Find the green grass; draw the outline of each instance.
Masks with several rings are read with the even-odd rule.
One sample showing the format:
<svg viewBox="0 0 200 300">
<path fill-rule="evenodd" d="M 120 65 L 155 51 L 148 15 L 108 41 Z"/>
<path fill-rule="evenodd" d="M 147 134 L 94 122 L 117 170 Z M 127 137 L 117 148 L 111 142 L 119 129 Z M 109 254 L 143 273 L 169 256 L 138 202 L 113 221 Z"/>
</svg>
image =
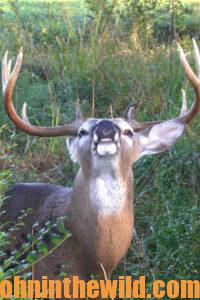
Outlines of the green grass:
<svg viewBox="0 0 200 300">
<path fill-rule="evenodd" d="M 94 88 L 96 116 L 109 118 L 110 112 L 109 106 L 112 104 L 114 116 L 120 116 L 130 102 L 134 102 L 138 108 L 137 113 L 137 120 L 167 119 L 178 115 L 181 107 L 181 87 L 187 88 L 188 106 L 192 102 L 194 95 L 186 80 L 179 62 L 176 39 L 170 48 L 166 43 L 158 44 L 152 35 L 147 37 L 141 36 L 139 32 L 133 28 L 126 29 L 126 24 L 117 21 L 100 10 L 93 21 L 88 15 L 88 10 L 84 1 L 34 1 L 1 1 L 0 22 L 2 26 L 0 33 L 0 52 L 1 58 L 5 50 L 9 48 L 9 55 L 14 61 L 21 44 L 24 48 L 24 61 L 14 94 L 14 103 L 20 115 L 24 100 L 28 105 L 28 114 L 32 123 L 42 125 L 62 124 L 73 120 L 75 112 L 75 103 L 78 95 L 81 100 L 82 109 L 85 117 L 89 117 L 91 113 L 91 101 Z M 164 279 L 199 278 L 200 272 L 200 261 L 199 254 L 200 240 L 199 203 L 200 189 L 199 185 L 200 179 L 200 116 L 197 116 L 185 135 L 170 151 L 151 157 L 144 157 L 134 165 L 135 183 L 135 238 L 124 263 L 120 265 L 115 274 L 129 273 L 135 276 L 146 275 L 150 286 L 154 278 Z M 0 101 L 0 197 L 11 182 L 47 182 L 69 186 L 72 185 L 77 169 L 70 161 L 66 150 L 64 138 L 41 139 L 28 136 L 15 129 L 5 114 L 1 98 Z M 191 62 L 191 39 L 186 35 L 180 42 L 188 55 Z M 200 47 L 200 40 L 196 39 Z"/>
</svg>

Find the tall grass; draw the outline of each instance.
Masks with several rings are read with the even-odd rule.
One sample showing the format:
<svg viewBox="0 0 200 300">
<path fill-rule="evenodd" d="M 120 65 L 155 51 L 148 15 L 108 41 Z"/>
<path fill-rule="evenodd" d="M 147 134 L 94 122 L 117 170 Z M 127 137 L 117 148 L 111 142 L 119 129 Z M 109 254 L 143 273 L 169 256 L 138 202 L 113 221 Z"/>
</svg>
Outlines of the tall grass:
<svg viewBox="0 0 200 300">
<path fill-rule="evenodd" d="M 88 15 L 87 9 L 83 8 L 79 14 L 72 12 L 67 2 L 36 2 L 7 1 L 0 18 L 3 29 L 0 33 L 1 57 L 6 49 L 10 50 L 9 54 L 14 60 L 20 45 L 24 46 L 24 61 L 14 94 L 14 101 L 19 115 L 24 100 L 28 105 L 28 114 L 32 123 L 42 125 L 54 125 L 72 121 L 75 113 L 75 103 L 78 96 L 81 100 L 81 105 L 85 117 L 90 117 L 92 98 L 95 98 L 95 117 L 110 117 L 109 105 L 112 105 L 114 117 L 122 115 L 126 107 L 133 102 L 137 108 L 137 120 L 150 120 L 171 118 L 180 114 L 181 100 L 180 92 L 182 87 L 187 88 L 188 106 L 193 101 L 193 93 L 186 81 L 179 60 L 176 41 L 170 46 L 157 43 L 152 36 L 148 36 L 148 41 L 141 37 L 139 32 L 134 28 L 126 29 L 123 24 L 100 10 L 94 18 Z M 189 127 L 185 136 L 169 151 L 153 157 L 145 157 L 134 165 L 135 183 L 135 238 L 126 259 L 116 272 L 120 274 L 124 272 L 134 275 L 147 275 L 150 285 L 154 278 L 170 279 L 175 278 L 199 278 L 200 270 L 199 252 L 200 240 L 199 236 L 200 228 L 199 216 L 200 148 L 199 136 L 200 130 L 199 115 Z M 65 148 L 65 142 L 63 138 L 40 139 L 27 136 L 15 129 L 6 117 L 1 100 L 0 108 L 0 196 L 10 183 L 27 181 L 56 183 L 71 186 L 78 167 L 71 164 Z M 189 37 L 185 36 L 181 43 L 188 54 L 188 59 L 192 62 L 190 53 L 191 45 Z"/>
</svg>

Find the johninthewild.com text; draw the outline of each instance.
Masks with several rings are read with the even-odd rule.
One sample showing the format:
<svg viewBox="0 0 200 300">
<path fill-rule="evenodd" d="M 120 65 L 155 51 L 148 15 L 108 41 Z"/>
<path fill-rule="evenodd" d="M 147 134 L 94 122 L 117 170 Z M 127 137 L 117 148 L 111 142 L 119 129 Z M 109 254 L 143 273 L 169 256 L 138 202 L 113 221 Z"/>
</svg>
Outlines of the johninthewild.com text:
<svg viewBox="0 0 200 300">
<path fill-rule="evenodd" d="M 167 283 L 162 280 L 156 280 L 152 283 L 151 288 L 147 288 L 147 284 L 145 276 L 141 276 L 135 280 L 130 276 L 119 276 L 119 278 L 114 280 L 102 280 L 92 279 L 88 281 L 81 280 L 78 276 L 74 276 L 71 278 L 65 278 L 61 280 L 54 280 L 50 279 L 46 276 L 42 276 L 42 280 L 26 280 L 22 279 L 18 276 L 14 276 L 13 281 L 6 279 L 0 281 L 0 297 L 4 299 L 10 299 L 12 295 L 15 298 L 58 298 L 95 298 L 99 297 L 104 298 L 129 298 L 150 299 L 154 297 L 160 299 L 166 296 L 173 299 L 186 299 L 191 298 L 196 299 L 200 298 L 200 280 L 169 280 Z"/>
</svg>

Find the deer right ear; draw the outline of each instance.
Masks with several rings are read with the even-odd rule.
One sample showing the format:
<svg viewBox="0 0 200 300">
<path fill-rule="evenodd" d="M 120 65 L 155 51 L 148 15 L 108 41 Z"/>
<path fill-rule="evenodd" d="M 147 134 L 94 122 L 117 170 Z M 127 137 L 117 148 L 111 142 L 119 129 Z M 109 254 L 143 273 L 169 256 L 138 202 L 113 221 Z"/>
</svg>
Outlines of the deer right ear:
<svg viewBox="0 0 200 300">
<path fill-rule="evenodd" d="M 76 163 L 79 162 L 78 155 L 78 138 L 76 137 L 70 137 L 66 139 L 66 142 L 67 146 L 72 162 Z"/>
<path fill-rule="evenodd" d="M 154 154 L 157 153 L 162 152 L 168 149 L 169 149 L 170 146 L 174 144 L 179 137 L 183 134 L 185 127 L 185 123 L 179 120 L 173 119 L 175 120 L 171 120 L 163 122 L 162 122 L 153 126 L 149 129 L 148 128 L 137 134 L 138 136 L 138 140 L 140 151 L 139 149 L 140 154 L 139 157 L 146 155 Z"/>
</svg>

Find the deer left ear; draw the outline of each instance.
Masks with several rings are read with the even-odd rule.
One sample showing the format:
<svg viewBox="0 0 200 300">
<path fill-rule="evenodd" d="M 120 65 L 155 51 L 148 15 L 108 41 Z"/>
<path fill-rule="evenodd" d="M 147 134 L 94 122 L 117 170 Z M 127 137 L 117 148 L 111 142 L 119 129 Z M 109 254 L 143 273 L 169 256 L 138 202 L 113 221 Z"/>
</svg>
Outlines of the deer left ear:
<svg viewBox="0 0 200 300">
<path fill-rule="evenodd" d="M 66 142 L 67 146 L 70 156 L 70 157 L 73 163 L 74 161 L 74 163 L 78 162 L 79 158 L 78 160 L 78 138 L 76 137 L 70 137 L 66 139 Z"/>
<path fill-rule="evenodd" d="M 179 137 L 183 134 L 185 127 L 185 123 L 179 120 L 169 120 L 155 125 L 149 129 L 149 128 L 146 129 L 141 132 L 138 133 L 138 138 L 140 157 L 144 155 L 149 155 L 161 152 L 167 150 L 170 146 L 174 144 Z"/>
</svg>

